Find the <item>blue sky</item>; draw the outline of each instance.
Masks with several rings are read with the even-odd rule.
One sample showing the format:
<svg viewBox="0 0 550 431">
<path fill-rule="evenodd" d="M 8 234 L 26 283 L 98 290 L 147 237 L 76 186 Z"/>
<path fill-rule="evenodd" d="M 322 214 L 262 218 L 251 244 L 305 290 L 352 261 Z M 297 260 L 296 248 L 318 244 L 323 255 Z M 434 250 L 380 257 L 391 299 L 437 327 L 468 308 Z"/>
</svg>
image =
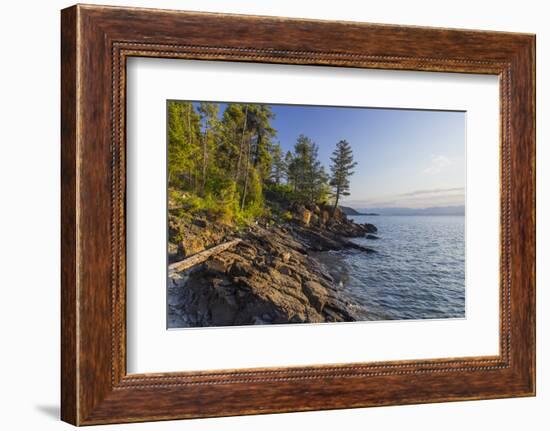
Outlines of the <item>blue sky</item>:
<svg viewBox="0 0 550 431">
<path fill-rule="evenodd" d="M 272 123 L 278 134 L 276 139 L 285 150 L 292 149 L 297 136 L 302 133 L 309 137 L 318 144 L 321 162 L 328 168 L 332 151 L 339 140 L 344 139 L 350 143 L 357 166 L 351 180 L 351 195 L 342 202 L 358 208 L 398 207 L 421 208 L 436 206 L 463 205 L 465 188 L 465 112 L 388 109 L 271 105 L 276 117 Z"/>
<path fill-rule="evenodd" d="M 319 155 L 323 164 L 328 167 L 335 144 L 341 139 L 347 140 L 351 145 L 357 166 L 351 180 L 351 195 L 342 202 L 357 208 L 403 207 L 418 208 L 464 204 L 465 170 L 465 112 L 388 109 L 354 108 L 278 105 L 271 105 L 276 116 L 273 125 L 277 131 L 277 139 L 285 150 L 292 149 L 297 136 L 302 133 L 314 140 L 319 147 Z"/>
<path fill-rule="evenodd" d="M 358 208 L 388 208 L 395 207 L 418 208 L 458 205 L 464 205 L 465 187 L 465 112 L 312 106 L 294 105 L 270 105 L 276 117 L 271 123 L 277 131 L 276 139 L 285 151 L 292 150 L 298 136 L 303 134 L 311 138 L 319 147 L 320 160 L 328 170 L 331 154 L 338 140 L 345 139 L 351 144 L 357 166 L 351 180 L 351 195 L 342 199 L 342 204 Z M 225 109 L 225 104 L 221 104 L 221 112 Z"/>
</svg>

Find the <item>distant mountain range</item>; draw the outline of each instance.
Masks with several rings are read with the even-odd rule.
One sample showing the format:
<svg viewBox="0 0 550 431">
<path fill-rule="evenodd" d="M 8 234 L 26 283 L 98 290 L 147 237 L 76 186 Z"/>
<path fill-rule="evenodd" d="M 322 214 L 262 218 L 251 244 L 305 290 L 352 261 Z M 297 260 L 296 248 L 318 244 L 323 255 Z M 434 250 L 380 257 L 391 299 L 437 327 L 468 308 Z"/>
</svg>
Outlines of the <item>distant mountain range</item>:
<svg viewBox="0 0 550 431">
<path fill-rule="evenodd" d="M 459 206 L 447 206 L 423 208 L 388 207 L 386 208 L 355 208 L 339 206 L 346 215 L 460 215 L 465 216 L 465 207 L 461 205 Z"/>
<path fill-rule="evenodd" d="M 359 212 L 359 211 L 353 208 L 344 206 L 339 206 L 343 213 L 347 215 L 371 215 L 371 216 L 375 215 L 379 215 L 379 214 L 371 212 L 366 212 L 368 213 L 363 212 Z"/>
</svg>

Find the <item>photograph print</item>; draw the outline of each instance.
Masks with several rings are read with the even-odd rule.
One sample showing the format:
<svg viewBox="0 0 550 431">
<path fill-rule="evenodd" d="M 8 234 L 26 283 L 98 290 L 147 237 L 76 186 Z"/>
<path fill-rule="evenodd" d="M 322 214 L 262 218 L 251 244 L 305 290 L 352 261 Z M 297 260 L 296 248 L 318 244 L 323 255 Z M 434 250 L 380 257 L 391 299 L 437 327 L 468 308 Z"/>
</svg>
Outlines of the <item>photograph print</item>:
<svg viewBox="0 0 550 431">
<path fill-rule="evenodd" d="M 167 323 L 168 329 L 234 326 L 465 318 L 465 111 L 454 111 L 169 100 L 167 104 Z"/>
</svg>

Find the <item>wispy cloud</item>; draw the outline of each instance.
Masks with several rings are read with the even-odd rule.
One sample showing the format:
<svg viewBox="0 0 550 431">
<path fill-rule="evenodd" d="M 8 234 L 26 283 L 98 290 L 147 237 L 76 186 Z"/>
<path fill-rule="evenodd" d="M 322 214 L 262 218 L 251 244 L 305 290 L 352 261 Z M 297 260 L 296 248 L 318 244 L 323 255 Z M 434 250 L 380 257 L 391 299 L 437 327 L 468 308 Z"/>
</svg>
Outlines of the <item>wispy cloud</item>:
<svg viewBox="0 0 550 431">
<path fill-rule="evenodd" d="M 464 191 L 464 187 L 456 187 L 452 188 L 439 188 L 431 189 L 419 190 L 403 193 L 397 195 L 395 196 L 405 197 L 412 196 L 429 195 L 441 193 L 462 192 Z"/>
<path fill-rule="evenodd" d="M 443 155 L 432 155 L 431 158 L 430 165 L 422 171 L 424 173 L 430 175 L 436 174 L 440 173 L 443 169 L 451 164 L 451 160 L 447 157 Z"/>
<path fill-rule="evenodd" d="M 465 199 L 465 191 L 464 187 L 454 187 L 450 188 L 439 188 L 418 190 L 391 195 L 381 196 L 369 199 L 361 200 L 345 200 L 346 205 L 358 208 L 381 207 L 397 207 L 420 208 L 455 205 L 464 205 Z"/>
</svg>

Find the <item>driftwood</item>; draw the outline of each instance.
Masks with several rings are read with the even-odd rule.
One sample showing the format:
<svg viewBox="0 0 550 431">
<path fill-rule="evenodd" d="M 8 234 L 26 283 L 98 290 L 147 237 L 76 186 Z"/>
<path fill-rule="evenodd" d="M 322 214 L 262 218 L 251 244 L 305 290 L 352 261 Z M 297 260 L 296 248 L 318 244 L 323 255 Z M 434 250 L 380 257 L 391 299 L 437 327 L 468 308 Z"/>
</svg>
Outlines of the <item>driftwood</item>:
<svg viewBox="0 0 550 431">
<path fill-rule="evenodd" d="M 184 271 L 192 267 L 202 263 L 209 259 L 210 257 L 218 254 L 236 245 L 242 241 L 241 239 L 234 239 L 197 253 L 183 260 L 170 264 L 168 267 L 169 272 L 179 272 Z"/>
</svg>

